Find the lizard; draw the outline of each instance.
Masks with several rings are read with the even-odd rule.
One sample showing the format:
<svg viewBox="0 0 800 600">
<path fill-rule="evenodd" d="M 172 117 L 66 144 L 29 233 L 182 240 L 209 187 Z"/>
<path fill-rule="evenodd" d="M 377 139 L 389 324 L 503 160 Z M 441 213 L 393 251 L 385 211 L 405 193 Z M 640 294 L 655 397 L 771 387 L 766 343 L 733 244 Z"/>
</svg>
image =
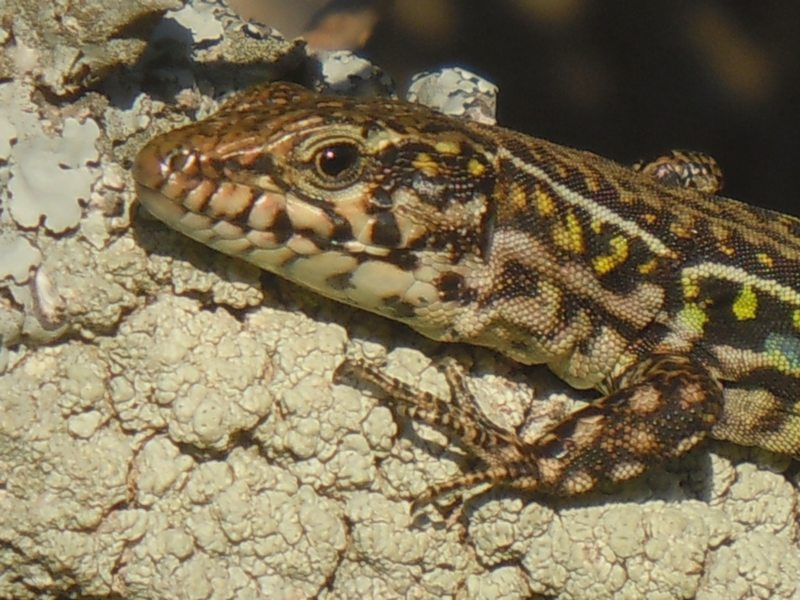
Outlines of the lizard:
<svg viewBox="0 0 800 600">
<path fill-rule="evenodd" d="M 479 459 L 477 466 L 429 488 L 414 505 L 483 483 L 551 496 L 572 496 L 636 478 L 653 466 L 685 454 L 709 437 L 795 456 L 800 455 L 800 219 L 720 196 L 721 176 L 715 163 L 704 155 L 675 153 L 631 168 L 602 157 L 499 127 L 447 116 L 424 106 L 385 98 L 359 99 L 321 95 L 291 83 L 270 83 L 238 94 L 209 118 L 157 136 L 141 150 L 132 166 L 140 203 L 166 225 L 214 249 L 245 260 L 325 296 L 401 322 L 431 339 L 485 346 L 523 365 L 544 364 L 572 388 L 597 390 L 597 397 L 530 442 L 492 422 L 481 410 L 454 366 L 443 367 L 452 396 L 441 398 L 394 379 L 364 360 L 346 359 L 338 376 L 353 375 L 382 389 L 400 413 L 448 431 Z"/>
</svg>

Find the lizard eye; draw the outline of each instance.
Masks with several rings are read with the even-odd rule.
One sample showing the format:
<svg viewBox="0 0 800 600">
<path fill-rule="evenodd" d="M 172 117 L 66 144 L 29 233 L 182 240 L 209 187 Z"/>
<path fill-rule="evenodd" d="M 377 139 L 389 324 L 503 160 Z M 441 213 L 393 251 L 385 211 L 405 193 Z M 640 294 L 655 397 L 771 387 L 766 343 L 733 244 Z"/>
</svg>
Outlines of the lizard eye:
<svg viewBox="0 0 800 600">
<path fill-rule="evenodd" d="M 323 183 L 329 186 L 342 187 L 350 184 L 360 175 L 362 168 L 362 160 L 360 149 L 356 144 L 348 142 L 337 142 L 319 148 L 315 154 L 313 161 L 317 175 Z"/>
</svg>

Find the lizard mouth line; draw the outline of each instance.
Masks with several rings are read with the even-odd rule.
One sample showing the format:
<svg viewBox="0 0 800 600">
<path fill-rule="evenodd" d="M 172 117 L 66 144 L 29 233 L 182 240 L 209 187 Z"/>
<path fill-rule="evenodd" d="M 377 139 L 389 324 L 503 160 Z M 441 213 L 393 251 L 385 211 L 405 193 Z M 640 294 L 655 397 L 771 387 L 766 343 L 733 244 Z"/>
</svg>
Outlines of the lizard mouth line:
<svg viewBox="0 0 800 600">
<path fill-rule="evenodd" d="M 187 201 L 180 201 L 138 182 L 137 191 L 141 205 L 162 222 L 202 243 L 211 245 L 227 253 L 249 260 L 250 251 L 288 249 L 297 257 L 313 256 L 328 252 L 350 255 L 357 260 L 359 256 L 381 258 L 389 255 L 389 250 L 381 246 L 367 243 L 351 238 L 339 240 L 332 237 L 333 225 L 325 212 L 308 203 L 283 194 L 263 193 L 251 206 L 243 223 L 237 224 L 222 215 L 209 214 L 209 210 L 197 212 L 187 205 Z M 275 268 L 258 260 L 258 267 Z"/>
</svg>

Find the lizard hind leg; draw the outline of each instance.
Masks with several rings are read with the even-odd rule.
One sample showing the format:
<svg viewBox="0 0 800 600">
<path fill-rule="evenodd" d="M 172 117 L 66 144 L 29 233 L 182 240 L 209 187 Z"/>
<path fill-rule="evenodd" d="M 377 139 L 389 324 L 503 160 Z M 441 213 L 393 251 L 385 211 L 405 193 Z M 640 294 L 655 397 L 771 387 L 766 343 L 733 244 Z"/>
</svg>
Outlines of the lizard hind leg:
<svg viewBox="0 0 800 600">
<path fill-rule="evenodd" d="M 545 493 L 568 496 L 588 492 L 605 483 L 620 483 L 638 476 L 654 465 L 684 455 L 708 436 L 722 413 L 723 399 L 721 386 L 703 366 L 684 356 L 655 353 L 624 373 L 611 393 L 569 416 L 534 443 L 533 452 L 537 455 L 540 475 L 539 490 Z"/>
<path fill-rule="evenodd" d="M 604 484 L 617 484 L 637 477 L 651 467 L 688 452 L 708 436 L 722 413 L 722 388 L 704 367 L 683 356 L 660 354 L 646 359 L 623 375 L 614 391 L 570 415 L 530 444 L 516 439 L 513 452 L 494 451 L 484 467 L 432 487 L 414 502 L 415 511 L 441 494 L 486 483 L 544 495 L 571 496 L 589 492 Z M 497 460 L 504 456 L 511 457 L 510 461 Z"/>
<path fill-rule="evenodd" d="M 485 415 L 477 400 L 467 386 L 463 368 L 455 360 L 447 358 L 438 365 L 449 386 L 450 396 L 447 400 L 416 388 L 388 375 L 378 366 L 359 358 L 348 358 L 337 371 L 337 378 L 349 375 L 371 384 L 381 391 L 397 413 L 425 423 L 433 427 L 444 430 L 458 439 L 463 446 L 483 463 L 479 468 L 465 472 L 457 477 L 432 486 L 415 499 L 412 505 L 412 513 L 416 513 L 423 507 L 435 499 L 450 493 L 473 488 L 486 482 L 491 486 L 503 484 L 520 486 L 524 489 L 533 489 L 538 478 L 536 461 L 527 460 L 532 456 L 527 449 L 528 445 L 513 432 L 501 428 Z"/>
<path fill-rule="evenodd" d="M 526 442 L 513 433 L 502 430 L 483 416 L 473 399 L 453 398 L 448 402 L 388 377 L 366 362 L 350 362 L 345 369 L 382 389 L 409 416 L 449 430 L 460 438 L 465 447 L 475 453 L 484 464 L 451 480 L 433 486 L 415 500 L 414 511 L 441 495 L 485 483 L 549 495 L 568 496 L 589 492 L 606 483 L 620 483 L 638 476 L 652 466 L 685 454 L 704 439 L 719 420 L 722 410 L 722 388 L 703 366 L 684 356 L 656 353 L 630 369 L 616 382 L 612 392 L 570 415 L 533 442 Z M 450 382 L 454 397 L 463 394 L 462 383 Z"/>
</svg>

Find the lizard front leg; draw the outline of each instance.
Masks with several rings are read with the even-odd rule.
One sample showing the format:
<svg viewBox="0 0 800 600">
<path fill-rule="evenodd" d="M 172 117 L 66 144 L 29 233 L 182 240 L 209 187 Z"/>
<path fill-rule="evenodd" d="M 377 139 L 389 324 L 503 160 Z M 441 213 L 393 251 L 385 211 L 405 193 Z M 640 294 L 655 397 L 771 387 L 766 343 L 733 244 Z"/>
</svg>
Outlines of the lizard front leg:
<svg viewBox="0 0 800 600">
<path fill-rule="evenodd" d="M 482 412 L 463 384 L 447 375 L 453 397 L 448 401 L 428 393 L 415 390 L 365 362 L 351 361 L 345 364 L 344 370 L 368 381 L 385 392 L 391 401 L 396 401 L 401 413 L 452 433 L 483 462 L 480 467 L 451 480 L 433 486 L 413 503 L 415 510 L 442 494 L 484 483 L 551 495 L 569 496 L 588 492 L 605 483 L 619 483 L 637 477 L 653 465 L 685 454 L 706 437 L 722 413 L 722 388 L 705 368 L 683 356 L 659 354 L 644 360 L 621 377 L 612 392 L 571 415 L 533 442 L 526 442 L 515 433 L 496 427 Z"/>
<path fill-rule="evenodd" d="M 724 177 L 716 159 L 704 153 L 692 151 L 673 150 L 648 162 L 640 161 L 633 165 L 634 170 L 647 174 L 664 184 L 675 187 L 690 188 L 712 194 L 720 194 L 723 188 Z"/>
</svg>

